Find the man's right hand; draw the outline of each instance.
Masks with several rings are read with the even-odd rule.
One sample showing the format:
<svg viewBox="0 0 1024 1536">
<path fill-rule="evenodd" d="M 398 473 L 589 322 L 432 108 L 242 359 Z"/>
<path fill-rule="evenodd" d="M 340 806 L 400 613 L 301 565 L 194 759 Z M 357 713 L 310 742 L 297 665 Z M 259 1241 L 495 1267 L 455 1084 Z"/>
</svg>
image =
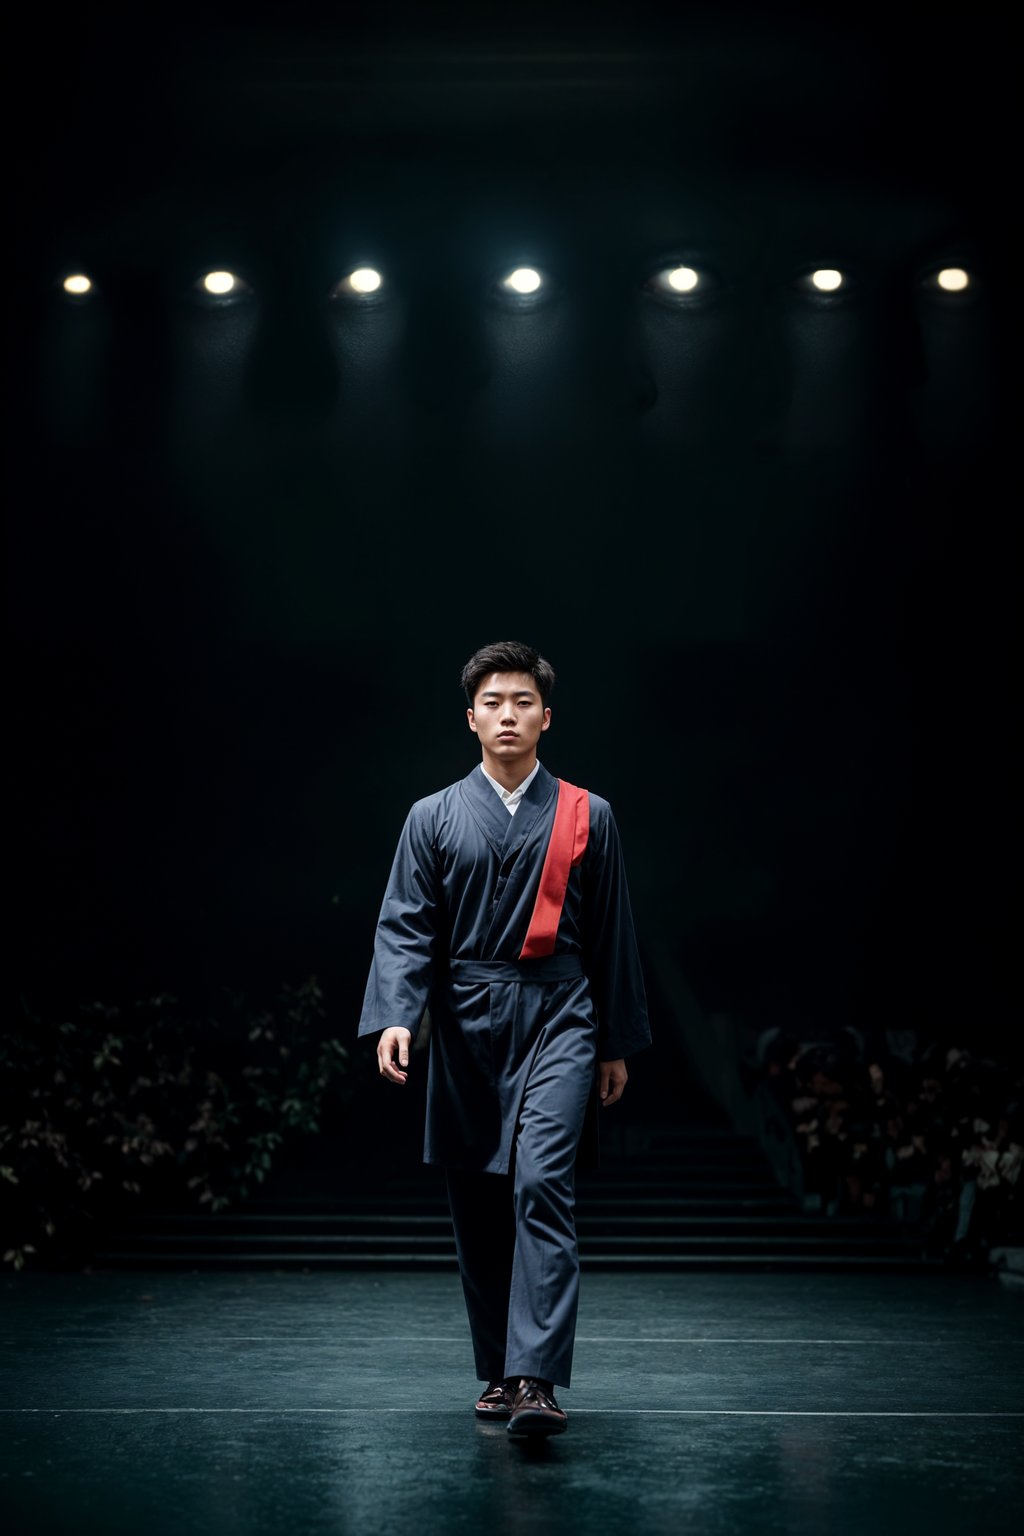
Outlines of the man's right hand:
<svg viewBox="0 0 1024 1536">
<path fill-rule="evenodd" d="M 392 1027 L 383 1031 L 378 1042 L 377 1052 L 380 1074 L 389 1081 L 403 1084 L 407 1081 L 409 1058 L 409 1048 L 412 1037 L 411 1031 L 403 1027 Z M 398 1065 L 394 1064 L 394 1056 L 397 1051 Z"/>
</svg>

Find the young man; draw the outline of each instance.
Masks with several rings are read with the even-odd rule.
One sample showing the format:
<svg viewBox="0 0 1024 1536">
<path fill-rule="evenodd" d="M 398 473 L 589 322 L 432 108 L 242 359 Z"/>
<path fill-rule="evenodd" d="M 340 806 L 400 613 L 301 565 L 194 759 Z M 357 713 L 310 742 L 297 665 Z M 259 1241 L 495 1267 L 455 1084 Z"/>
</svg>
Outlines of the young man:
<svg viewBox="0 0 1024 1536">
<path fill-rule="evenodd" d="M 553 1388 L 569 1387 L 580 1282 L 574 1216 L 574 1167 L 589 1100 L 608 1107 L 621 1097 L 627 1080 L 624 1058 L 651 1043 L 646 1003 L 617 829 L 607 800 L 554 778 L 537 760 L 537 744 L 550 725 L 554 670 L 531 646 L 503 641 L 480 649 L 462 669 L 469 726 L 480 742 L 483 760 L 462 780 L 413 804 L 403 828 L 381 911 L 358 1034 L 382 1032 L 377 1047 L 380 1075 L 393 1084 L 407 1083 L 411 1042 L 429 1003 L 431 1023 L 424 1161 L 444 1166 L 478 1376 L 489 1384 L 474 1406 L 480 1418 L 506 1419 L 510 1435 L 547 1435 L 567 1427 Z"/>
</svg>

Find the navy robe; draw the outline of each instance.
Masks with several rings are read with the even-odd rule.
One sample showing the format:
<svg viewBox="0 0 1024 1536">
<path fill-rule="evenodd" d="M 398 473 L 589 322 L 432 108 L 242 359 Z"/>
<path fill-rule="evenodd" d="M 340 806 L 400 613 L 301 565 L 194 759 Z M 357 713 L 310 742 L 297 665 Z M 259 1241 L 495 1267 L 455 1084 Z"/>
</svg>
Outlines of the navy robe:
<svg viewBox="0 0 1024 1536">
<path fill-rule="evenodd" d="M 590 792 L 590 831 L 582 861 L 571 869 L 552 958 L 518 961 L 534 906 L 558 797 L 558 780 L 541 766 L 512 816 L 477 764 L 464 779 L 413 804 L 402 831 L 381 910 L 359 1028 L 359 1036 L 402 1025 L 416 1035 L 427 1007 L 431 1018 L 424 1162 L 499 1173 L 508 1172 L 522 1094 L 535 1063 L 542 1058 L 546 1072 L 563 1059 L 566 1074 L 593 1073 L 593 1061 L 626 1057 L 651 1043 L 648 1015 L 618 833 L 608 801 Z M 466 978 L 465 961 L 514 962 L 498 979 Z"/>
</svg>

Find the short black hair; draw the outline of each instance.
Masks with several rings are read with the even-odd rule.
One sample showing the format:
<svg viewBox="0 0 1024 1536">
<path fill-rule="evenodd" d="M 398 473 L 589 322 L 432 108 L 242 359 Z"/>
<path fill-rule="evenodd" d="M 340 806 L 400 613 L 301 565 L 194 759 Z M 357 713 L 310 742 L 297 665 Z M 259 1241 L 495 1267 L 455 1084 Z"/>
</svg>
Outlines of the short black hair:
<svg viewBox="0 0 1024 1536">
<path fill-rule="evenodd" d="M 540 694 L 542 705 L 546 707 L 555 683 L 555 669 L 532 647 L 519 641 L 504 641 L 487 645 L 476 651 L 463 668 L 461 675 L 461 683 L 472 709 L 476 693 L 484 679 L 494 673 L 524 673 L 532 677 Z"/>
</svg>

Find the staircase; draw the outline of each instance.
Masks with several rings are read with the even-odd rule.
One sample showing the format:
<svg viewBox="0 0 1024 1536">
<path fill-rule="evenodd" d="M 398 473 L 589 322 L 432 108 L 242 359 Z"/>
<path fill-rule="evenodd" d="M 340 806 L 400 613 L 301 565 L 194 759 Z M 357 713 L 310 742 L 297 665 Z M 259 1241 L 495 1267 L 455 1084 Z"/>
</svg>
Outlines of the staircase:
<svg viewBox="0 0 1024 1536">
<path fill-rule="evenodd" d="M 577 1226 L 583 1270 L 781 1269 L 922 1271 L 941 1267 L 940 1261 L 924 1258 L 914 1234 L 883 1219 L 805 1214 L 794 1197 L 778 1187 L 760 1146 L 717 1123 L 659 1130 L 625 1122 L 598 1170 L 577 1175 Z M 195 1211 L 139 1214 L 128 1228 L 110 1231 L 92 1258 L 93 1268 L 382 1269 L 455 1269 L 456 1259 L 442 1170 L 414 1165 L 413 1173 L 347 1192 L 308 1193 L 295 1191 L 250 1201 L 245 1210 L 206 1216 Z"/>
</svg>

